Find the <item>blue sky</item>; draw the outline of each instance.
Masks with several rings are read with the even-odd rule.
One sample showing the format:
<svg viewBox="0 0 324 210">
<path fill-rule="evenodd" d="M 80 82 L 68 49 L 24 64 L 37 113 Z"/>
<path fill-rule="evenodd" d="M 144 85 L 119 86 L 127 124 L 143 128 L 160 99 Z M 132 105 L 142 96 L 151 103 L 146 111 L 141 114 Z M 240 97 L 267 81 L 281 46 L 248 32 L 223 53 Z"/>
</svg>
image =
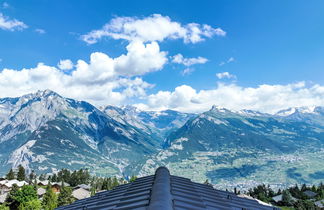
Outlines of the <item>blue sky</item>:
<svg viewBox="0 0 324 210">
<path fill-rule="evenodd" d="M 37 0 L 23 1 L 1 1 L 0 18 L 0 97 L 16 96 L 46 88 L 53 89 L 65 96 L 89 101 L 97 105 L 111 104 L 118 105 L 133 104 L 146 109 L 163 109 L 168 108 L 193 112 L 206 110 L 213 104 L 235 109 L 248 108 L 271 112 L 290 106 L 301 106 L 324 105 L 324 12 L 324 1 L 318 1 L 233 1 L 227 0 L 219 1 L 97 1 L 70 0 L 53 1 Z M 142 24 L 131 38 L 117 38 L 110 34 L 95 38 L 95 42 L 89 43 L 84 37 L 95 31 L 106 32 L 103 26 L 119 18 L 134 26 L 138 20 L 147 21 L 168 20 L 168 26 L 159 32 L 163 39 L 149 37 L 156 28 L 147 27 Z M 129 57 L 127 61 L 117 58 L 129 52 L 127 47 L 136 42 L 140 43 L 134 47 L 134 54 L 141 53 L 141 45 L 152 44 L 159 49 L 147 61 L 145 55 L 138 64 L 133 60 L 139 57 Z M 119 63 L 111 69 L 106 68 L 110 61 L 100 56 L 84 71 L 77 72 L 81 65 L 77 66 L 79 60 L 89 64 L 91 53 L 100 52 Z M 192 23 L 198 24 L 201 31 L 197 40 L 193 39 Z M 182 26 L 174 34 L 167 34 L 174 22 Z M 57 63 L 67 59 L 66 67 L 58 68 Z M 118 36 L 125 35 L 126 31 L 118 31 Z M 132 71 L 133 66 L 139 65 L 139 69 Z M 204 25 L 208 25 L 211 29 L 203 29 Z M 70 77 L 59 76 L 62 72 Z M 174 56 L 181 54 L 177 61 Z M 10 25 L 14 23 L 18 21 L 18 26 Z M 183 35 L 181 30 L 187 30 Z"/>
</svg>

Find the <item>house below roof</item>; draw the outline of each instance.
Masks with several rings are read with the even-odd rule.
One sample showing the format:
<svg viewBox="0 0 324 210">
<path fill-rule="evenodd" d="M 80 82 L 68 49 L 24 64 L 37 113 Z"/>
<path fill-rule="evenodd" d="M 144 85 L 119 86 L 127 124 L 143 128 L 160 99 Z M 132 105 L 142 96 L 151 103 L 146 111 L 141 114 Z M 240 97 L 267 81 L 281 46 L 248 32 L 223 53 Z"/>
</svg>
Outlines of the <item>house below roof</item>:
<svg viewBox="0 0 324 210">
<path fill-rule="evenodd" d="M 170 175 L 169 170 L 165 167 L 160 167 L 156 170 L 155 175 L 137 178 L 134 182 L 118 186 L 112 190 L 98 193 L 94 196 L 85 199 L 79 200 L 67 206 L 60 207 L 57 209 L 106 209 L 104 210 L 112 209 L 119 210 L 123 209 L 154 210 L 169 210 L 192 209 L 198 210 L 213 209 L 244 209 L 273 210 L 278 208 L 268 205 L 264 205 L 255 200 L 238 196 L 233 193 L 214 189 L 212 186 L 193 182 L 189 179 Z"/>
<path fill-rule="evenodd" d="M 13 185 L 15 184 L 19 187 L 21 187 L 25 185 L 27 185 L 29 184 L 25 181 L 20 181 L 13 179 L 15 180 L 4 180 L 0 181 L 0 195 L 1 195 L 8 192 L 12 189 Z"/>
<path fill-rule="evenodd" d="M 91 187 L 89 186 L 91 185 L 81 184 L 79 186 L 78 184 L 75 188 L 74 186 L 74 189 L 78 189 L 81 188 L 86 190 L 90 190 Z"/>
<path fill-rule="evenodd" d="M 272 196 L 273 201 L 275 201 L 277 203 L 282 201 L 282 196 L 284 195 L 281 194 L 273 197 Z M 293 201 L 296 201 L 299 200 L 294 197 L 291 197 Z"/>
<path fill-rule="evenodd" d="M 309 190 L 307 190 L 302 193 L 304 194 L 310 198 L 312 198 L 316 196 L 318 194 L 314 192 Z"/>
<path fill-rule="evenodd" d="M 41 188 L 37 188 L 37 193 L 38 197 L 42 197 L 46 192 L 46 189 L 39 187 Z"/>
<path fill-rule="evenodd" d="M 76 199 L 78 200 L 90 197 L 91 194 L 90 191 L 82 188 L 78 188 L 72 191 L 72 196 Z"/>
<path fill-rule="evenodd" d="M 45 180 L 41 181 L 42 180 L 37 180 L 37 184 L 43 186 L 47 186 L 49 182 L 49 180 Z"/>
<path fill-rule="evenodd" d="M 324 199 L 321 200 L 314 203 L 317 207 L 322 208 L 324 208 Z"/>
</svg>

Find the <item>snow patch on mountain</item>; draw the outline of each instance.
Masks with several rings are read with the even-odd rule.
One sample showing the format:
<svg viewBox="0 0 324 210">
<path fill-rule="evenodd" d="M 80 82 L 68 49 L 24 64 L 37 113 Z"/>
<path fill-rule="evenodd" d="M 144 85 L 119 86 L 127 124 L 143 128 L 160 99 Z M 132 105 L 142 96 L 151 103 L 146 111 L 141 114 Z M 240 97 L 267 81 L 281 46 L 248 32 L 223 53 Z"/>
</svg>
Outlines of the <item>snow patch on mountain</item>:
<svg viewBox="0 0 324 210">
<path fill-rule="evenodd" d="M 314 106 L 310 106 L 306 107 L 294 107 L 282 110 L 276 113 L 277 116 L 281 116 L 283 117 L 292 115 L 296 113 L 311 114 L 316 114 L 316 108 L 318 107 Z"/>
<path fill-rule="evenodd" d="M 170 147 L 171 150 L 183 150 L 183 146 L 182 143 L 188 141 L 188 138 L 181 137 L 183 138 L 180 138 L 174 141 Z"/>
<path fill-rule="evenodd" d="M 36 143 L 36 140 L 31 140 L 29 141 L 14 151 L 12 153 L 9 158 L 8 162 L 10 165 L 11 163 L 13 168 L 17 167 L 20 165 L 28 169 L 29 167 L 30 162 L 34 161 L 33 160 L 33 155 L 34 153 L 30 150 L 32 146 Z"/>
</svg>

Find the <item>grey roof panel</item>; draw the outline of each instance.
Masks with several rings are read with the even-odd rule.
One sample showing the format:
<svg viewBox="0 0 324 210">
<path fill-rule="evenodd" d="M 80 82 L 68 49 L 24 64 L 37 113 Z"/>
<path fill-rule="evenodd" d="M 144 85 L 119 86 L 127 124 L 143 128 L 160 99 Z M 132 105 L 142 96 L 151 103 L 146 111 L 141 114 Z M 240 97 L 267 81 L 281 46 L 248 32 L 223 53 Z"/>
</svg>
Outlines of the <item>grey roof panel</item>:
<svg viewBox="0 0 324 210">
<path fill-rule="evenodd" d="M 275 207 L 263 205 L 254 200 L 237 196 L 233 193 L 219 190 L 215 190 L 212 186 L 193 182 L 189 179 L 176 176 L 171 176 L 167 168 L 163 167 L 159 167 L 154 175 L 138 178 L 134 182 L 118 186 L 112 190 L 98 193 L 94 196 L 77 201 L 70 205 L 57 208 L 60 209 L 74 209 L 109 210 L 109 209 L 120 210 L 132 209 L 137 210 L 160 210 L 158 209 L 165 210 L 179 210 L 186 209 L 201 210 L 205 209 L 228 210 L 244 209 L 253 210 L 268 210 L 279 209 Z"/>
</svg>

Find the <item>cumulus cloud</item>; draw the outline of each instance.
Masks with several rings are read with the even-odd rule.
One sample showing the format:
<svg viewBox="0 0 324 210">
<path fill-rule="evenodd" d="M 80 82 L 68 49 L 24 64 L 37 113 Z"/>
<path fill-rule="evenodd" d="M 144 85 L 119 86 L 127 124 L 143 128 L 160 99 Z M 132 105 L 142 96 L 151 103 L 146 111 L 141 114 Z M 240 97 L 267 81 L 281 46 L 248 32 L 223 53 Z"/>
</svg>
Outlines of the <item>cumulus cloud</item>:
<svg viewBox="0 0 324 210">
<path fill-rule="evenodd" d="M 0 74 L 0 97 L 12 97 L 44 89 L 50 89 L 64 96 L 88 101 L 97 105 L 105 105 L 109 104 L 120 105 L 126 103 L 129 98 L 136 97 L 140 98 L 146 96 L 146 89 L 153 86 L 137 76 L 162 69 L 163 65 L 167 62 L 166 53 L 160 51 L 156 43 L 144 44 L 138 41 L 130 43 L 127 48 L 128 53 L 115 58 L 110 58 L 107 54 L 99 52 L 92 53 L 90 56 L 90 61 L 78 60 L 74 69 L 68 74 L 61 70 L 73 69 L 73 63 L 69 60 L 61 60 L 58 64 L 58 68 L 40 63 L 34 68 L 17 70 L 13 69 L 4 69 Z"/>
<path fill-rule="evenodd" d="M 191 58 L 184 58 L 182 54 L 178 54 L 174 56 L 173 57 L 172 61 L 173 63 L 182 64 L 188 67 L 196 64 L 203 64 L 207 62 L 209 60 L 203 57 Z"/>
<path fill-rule="evenodd" d="M 219 65 L 219 66 L 223 66 L 224 65 L 235 61 L 234 57 L 230 57 L 227 61 L 222 61 Z"/>
<path fill-rule="evenodd" d="M 220 79 L 225 79 L 223 78 L 231 79 L 235 79 L 236 77 L 236 76 L 231 74 L 228 72 L 223 72 L 221 73 L 216 73 L 216 77 L 218 77 Z"/>
<path fill-rule="evenodd" d="M 40 34 L 45 34 L 47 32 L 43 29 L 38 29 L 40 28 L 36 29 L 35 28 L 35 32 L 39 33 Z"/>
<path fill-rule="evenodd" d="M 74 66 L 72 61 L 68 59 L 64 59 L 66 60 L 60 60 L 60 61 L 57 66 L 60 68 L 58 69 L 65 70 L 71 70 Z"/>
<path fill-rule="evenodd" d="M 324 86 L 316 85 L 308 86 L 303 82 L 284 85 L 261 85 L 257 87 L 242 87 L 235 84 L 225 84 L 219 83 L 214 89 L 198 91 L 191 87 L 186 85 L 176 87 L 174 91 L 159 91 L 158 93 L 149 95 L 145 103 L 135 105 L 142 109 L 155 110 L 171 109 L 188 112 L 200 112 L 208 110 L 214 105 L 220 106 L 235 110 L 248 109 L 257 110 L 269 113 L 275 113 L 276 111 L 290 107 L 309 106 L 319 105 L 317 106 L 324 106 Z"/>
<path fill-rule="evenodd" d="M 22 30 L 28 27 L 25 23 L 22 22 L 15 19 L 11 19 L 5 16 L 1 13 L 0 14 L 0 28 L 4 30 L 14 31 L 18 30 Z"/>
<path fill-rule="evenodd" d="M 142 75 L 147 73 L 156 71 L 161 70 L 164 65 L 167 61 L 166 57 L 167 53 L 160 50 L 159 46 L 157 42 L 152 42 L 144 45 L 141 41 L 132 41 L 127 47 L 128 53 L 119 57 L 115 59 L 115 64 L 116 70 L 120 75 L 129 76 Z"/>
<path fill-rule="evenodd" d="M 135 40 L 139 40 L 143 42 L 162 41 L 166 39 L 183 39 L 185 43 L 195 43 L 203 41 L 206 38 L 210 38 L 214 36 L 225 36 L 227 33 L 220 28 L 213 28 L 212 26 L 205 24 L 191 23 L 184 25 L 177 22 L 173 21 L 167 16 L 163 16 L 159 14 L 154 14 L 147 17 L 142 18 L 134 17 L 117 17 L 112 19 L 109 23 L 105 24 L 102 28 L 98 30 L 94 30 L 86 34 L 81 36 L 81 39 L 89 44 L 93 44 L 97 42 L 104 37 L 110 37 L 114 39 L 122 39 L 131 41 Z"/>
<path fill-rule="evenodd" d="M 191 74 L 194 70 L 193 68 L 187 68 L 185 69 L 180 73 L 183 75 L 183 76 Z"/>
<path fill-rule="evenodd" d="M 186 75 L 191 74 L 194 70 L 195 69 L 190 67 L 193 65 L 200 64 L 203 64 L 207 62 L 209 60 L 203 57 L 191 58 L 184 58 L 182 54 L 178 54 L 172 57 L 172 63 L 181 64 L 187 67 L 182 71 L 182 75 Z"/>
</svg>

